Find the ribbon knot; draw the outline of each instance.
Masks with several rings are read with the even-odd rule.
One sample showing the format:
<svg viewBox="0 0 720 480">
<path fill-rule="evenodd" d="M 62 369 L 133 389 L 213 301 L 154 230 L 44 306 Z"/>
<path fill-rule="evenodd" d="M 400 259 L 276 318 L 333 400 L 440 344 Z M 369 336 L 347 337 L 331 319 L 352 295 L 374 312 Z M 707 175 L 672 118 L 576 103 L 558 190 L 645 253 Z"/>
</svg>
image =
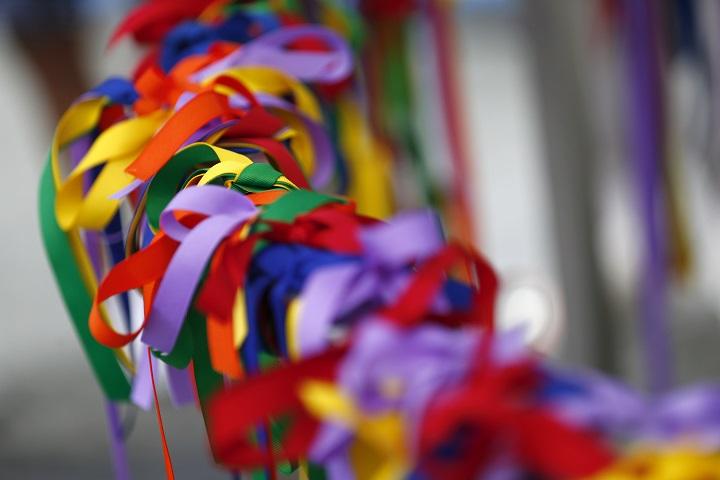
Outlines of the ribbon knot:
<svg viewBox="0 0 720 480">
<path fill-rule="evenodd" d="M 229 68 L 246 65 L 262 65 L 278 69 L 300 80 L 313 83 L 336 83 L 348 77 L 352 72 L 353 66 L 352 53 L 343 39 L 336 33 L 325 27 L 307 25 L 287 27 L 266 33 L 254 40 L 239 47 L 232 53 L 223 59 L 198 72 L 193 76 L 193 80 L 199 82 Z M 289 50 L 288 46 L 299 39 L 315 39 L 329 47 L 327 52 Z"/>
<path fill-rule="evenodd" d="M 364 305 L 379 301 L 385 303 L 388 298 L 393 298 L 407 282 L 409 273 L 408 267 L 431 256 L 441 248 L 442 240 L 437 223 L 432 214 L 423 211 L 396 216 L 390 223 L 368 226 L 360 232 L 363 260 L 359 262 L 350 262 L 331 266 L 315 272 L 308 280 L 301 295 L 303 306 L 300 314 L 297 333 L 299 353 L 302 357 L 321 351 L 326 347 L 331 326 L 345 313 L 350 312 Z M 410 238 L 414 241 L 404 241 Z"/>
<path fill-rule="evenodd" d="M 174 239 L 181 242 L 159 286 L 153 302 L 148 321 L 142 337 L 143 342 L 163 352 L 170 352 L 175 343 L 186 314 L 205 267 L 215 250 L 222 240 L 251 218 L 257 211 L 251 201 L 239 193 L 216 186 L 207 185 L 202 187 L 192 187 L 180 192 L 162 213 L 160 219 L 161 229 Z M 206 218 L 191 230 L 181 224 L 175 214 L 183 211 L 206 215 Z"/>
<path fill-rule="evenodd" d="M 162 213 L 160 217 L 161 231 L 149 246 L 116 265 L 100 285 L 91 312 L 89 326 L 94 337 L 101 343 L 107 346 L 117 348 L 129 343 L 141 333 L 143 342 L 162 352 L 168 353 L 173 349 L 205 267 L 215 249 L 224 238 L 255 215 L 256 209 L 252 202 L 239 193 L 216 186 L 208 185 L 201 187 L 191 187 L 178 193 Z M 146 314 L 144 323 L 136 331 L 125 334 L 119 333 L 101 319 L 99 306 L 110 297 L 132 289 L 144 287 L 146 298 Z M 191 214 L 194 220 L 192 228 L 187 221 Z"/>
</svg>

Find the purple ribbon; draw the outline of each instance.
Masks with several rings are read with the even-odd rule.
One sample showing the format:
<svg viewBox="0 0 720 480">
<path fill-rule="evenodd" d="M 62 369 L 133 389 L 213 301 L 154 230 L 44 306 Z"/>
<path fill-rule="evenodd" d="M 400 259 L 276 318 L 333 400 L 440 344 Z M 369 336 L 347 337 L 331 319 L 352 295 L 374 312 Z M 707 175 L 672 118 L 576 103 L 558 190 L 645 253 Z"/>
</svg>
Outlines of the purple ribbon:
<svg viewBox="0 0 720 480">
<path fill-rule="evenodd" d="M 582 393 L 563 395 L 550 401 L 551 408 L 560 416 L 573 423 L 597 429 L 607 435 L 621 440 L 658 442 L 667 444 L 679 440 L 683 441 L 692 440 L 703 447 L 714 449 L 720 448 L 720 385 L 700 385 L 682 389 L 658 396 L 646 396 L 618 382 L 591 372 L 577 374 L 559 373 L 560 376 L 579 386 Z"/>
<path fill-rule="evenodd" d="M 624 5 L 628 45 L 627 67 L 630 75 L 632 126 L 632 156 L 639 213 L 643 224 L 645 248 L 641 290 L 641 334 L 650 389 L 654 392 L 666 391 L 672 382 L 670 337 L 666 311 L 666 293 L 667 283 L 664 221 L 666 217 L 663 203 L 662 190 L 663 134 L 662 89 L 657 38 L 654 22 L 657 18 L 655 4 L 650 0 L 625 0 Z"/>
<path fill-rule="evenodd" d="M 440 393 L 460 384 L 467 375 L 475 359 L 482 333 L 478 328 L 452 329 L 435 325 L 422 325 L 413 329 L 403 329 L 377 318 L 368 318 L 359 326 L 353 341 L 353 346 L 340 367 L 337 383 L 345 394 L 349 394 L 360 410 L 370 414 L 397 410 L 408 424 L 407 443 L 413 447 L 428 403 Z M 335 472 L 353 471 L 347 462 L 345 453 L 354 434 L 341 425 L 330 422 L 323 424 L 310 450 L 310 458 L 324 464 L 330 464 Z M 495 337 L 492 349 L 493 359 L 502 365 L 517 360 L 525 354 L 522 331 L 515 331 Z"/>
<path fill-rule="evenodd" d="M 301 80 L 312 83 L 336 83 L 348 77 L 353 69 L 352 53 L 344 40 L 336 33 L 326 27 L 306 25 L 287 27 L 269 32 L 242 46 L 224 58 L 196 73 L 191 79 L 198 84 L 205 79 L 227 69 L 240 66 L 265 66 L 275 68 Z M 327 52 L 292 51 L 285 47 L 299 39 L 309 37 L 317 39 L 328 45 L 331 50 Z"/>
<path fill-rule="evenodd" d="M 162 213 L 160 217 L 160 227 L 167 235 L 180 243 L 162 279 L 153 303 L 147 324 L 141 338 L 143 342 L 162 352 L 169 353 L 175 344 L 187 312 L 204 269 L 216 248 L 223 239 L 256 213 L 256 208 L 246 197 L 236 192 L 217 186 L 207 185 L 202 187 L 190 187 L 178 193 Z M 191 229 L 186 227 L 176 220 L 174 212 L 187 211 L 207 215 L 207 218 Z"/>
<path fill-rule="evenodd" d="M 167 364 L 165 370 L 167 375 L 169 390 L 171 400 L 175 406 L 182 406 L 194 403 L 196 398 L 193 384 L 190 377 L 190 372 L 188 368 L 180 369 L 174 367 Z"/>
<path fill-rule="evenodd" d="M 311 181 L 313 188 L 317 190 L 326 187 L 332 178 L 335 160 L 335 154 L 327 132 L 323 125 L 313 120 L 303 113 L 293 104 L 281 98 L 265 93 L 259 92 L 256 96 L 257 100 L 263 107 L 281 110 L 297 117 L 308 131 L 313 148 L 313 156 L 315 160 L 315 168 Z M 212 122 L 196 132 L 185 142 L 184 146 L 203 140 L 223 129 L 233 126 L 238 120 L 231 120 L 224 122 Z M 245 109 L 251 105 L 243 95 L 232 95 L 229 100 L 232 107 Z M 177 110 L 195 95 L 187 92 L 180 97 L 175 108 Z"/>
<path fill-rule="evenodd" d="M 390 223 L 371 226 L 361 231 L 361 239 L 364 249 L 362 261 L 337 264 L 315 271 L 308 279 L 301 294 L 302 306 L 299 317 L 298 348 L 301 356 L 307 356 L 322 351 L 327 344 L 333 324 L 342 314 L 368 302 L 375 301 L 385 302 L 397 295 L 409 280 L 408 267 L 412 262 L 423 260 L 439 250 L 444 245 L 435 217 L 428 211 L 399 214 Z"/>
<path fill-rule="evenodd" d="M 308 117 L 304 114 L 293 104 L 280 98 L 264 93 L 258 93 L 257 98 L 260 104 L 266 107 L 278 109 L 297 116 L 308 131 L 313 147 L 313 157 L 315 161 L 315 168 L 311 180 L 311 184 L 315 190 L 321 189 L 327 186 L 333 175 L 335 160 L 335 154 L 327 131 L 324 126 Z M 234 98 L 242 98 L 238 96 L 231 98 L 231 105 Z"/>
<path fill-rule="evenodd" d="M 115 480 L 130 480 L 131 476 L 129 471 L 127 455 L 124 439 L 124 431 L 120 419 L 117 407 L 111 401 L 106 400 L 105 408 L 108 421 L 108 432 L 111 449 L 111 454 L 114 476 Z"/>
<path fill-rule="evenodd" d="M 175 406 L 181 406 L 194 403 L 195 399 L 194 388 L 187 369 L 178 369 L 166 364 L 165 367 L 166 376 L 171 400 Z M 133 404 L 146 411 L 152 409 L 154 398 L 149 367 L 149 362 L 143 362 L 136 364 L 136 373 L 133 378 L 131 394 L 130 398 Z M 158 372 L 158 362 L 154 356 L 151 360 L 153 363 L 153 371 Z"/>
<path fill-rule="evenodd" d="M 145 361 L 140 361 L 136 363 L 136 371 L 132 381 L 132 386 L 130 398 L 133 404 L 146 411 L 150 410 L 153 404 L 153 398 L 152 381 L 149 366 L 149 362 Z M 151 360 L 153 363 L 153 371 L 158 371 L 156 358 L 152 356 Z M 138 358 L 142 358 L 148 354 L 143 352 Z"/>
</svg>

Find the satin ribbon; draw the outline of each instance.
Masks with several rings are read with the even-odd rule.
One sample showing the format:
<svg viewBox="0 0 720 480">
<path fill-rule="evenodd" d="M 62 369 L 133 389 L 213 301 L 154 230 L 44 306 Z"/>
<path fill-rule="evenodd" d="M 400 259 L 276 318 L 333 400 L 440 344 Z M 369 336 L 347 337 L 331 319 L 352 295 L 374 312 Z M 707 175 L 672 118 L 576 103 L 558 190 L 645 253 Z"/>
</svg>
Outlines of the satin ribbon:
<svg viewBox="0 0 720 480">
<path fill-rule="evenodd" d="M 120 201 L 111 197 L 112 194 L 132 183 L 133 177 L 125 173 L 124 169 L 135 159 L 142 148 L 160 126 L 165 119 L 164 113 L 157 113 L 144 117 L 129 119 L 115 124 L 100 134 L 82 160 L 62 183 L 58 190 L 56 200 L 56 215 L 60 226 L 65 230 L 79 227 L 97 230 L 105 227 L 117 211 Z M 102 167 L 100 174 L 95 178 L 87 192 L 83 192 L 83 179 L 86 173 L 98 167 Z"/>
<path fill-rule="evenodd" d="M 229 105 L 227 97 L 213 91 L 205 91 L 198 94 L 182 105 L 161 128 L 132 163 L 125 170 L 140 180 L 145 181 L 162 169 L 169 159 L 199 130 L 209 123 L 219 120 L 237 118 L 237 123 L 230 126 L 221 134 L 232 137 L 233 144 L 258 149 L 270 157 L 279 170 L 289 177 L 292 182 L 302 188 L 309 188 L 304 173 L 282 143 L 273 137 L 282 127 L 282 123 L 264 111 L 240 82 L 230 77 L 224 76 L 215 80 L 220 84 L 249 95 L 252 108 L 244 112 L 234 109 Z"/>
<path fill-rule="evenodd" d="M 385 303 L 407 280 L 407 269 L 414 261 L 421 261 L 436 252 L 443 244 L 436 220 L 426 212 L 413 214 L 401 215 L 388 224 L 369 227 L 361 233 L 364 250 L 362 261 L 328 267 L 318 271 L 309 278 L 301 294 L 302 306 L 298 321 L 297 344 L 299 356 L 304 356 L 319 352 L 326 347 L 332 325 L 342 314 L 370 301 Z M 402 241 L 413 237 L 413 242 Z"/>
<path fill-rule="evenodd" d="M 326 381 L 333 377 L 339 360 L 344 353 L 344 349 L 332 349 L 316 357 L 306 359 L 299 363 L 283 365 L 246 381 L 231 386 L 213 399 L 210 404 L 210 425 L 209 432 L 212 449 L 218 461 L 231 468 L 245 468 L 263 466 L 273 461 L 288 460 L 297 460 L 306 455 L 318 424 L 304 407 L 299 397 L 299 387 L 302 382 L 310 380 Z M 269 452 L 252 444 L 247 435 L 250 430 L 271 416 L 276 417 L 284 414 L 292 416 L 290 430 L 275 444 L 276 452 Z"/>
<path fill-rule="evenodd" d="M 172 0 L 153 0 L 137 7 L 120 23 L 111 37 L 109 42 L 111 46 L 129 34 L 133 34 L 136 40 L 142 42 L 153 42 L 160 41 L 173 26 L 183 20 L 196 17 L 215 0 L 186 0 L 179 2 Z"/>
<path fill-rule="evenodd" d="M 94 296 L 97 286 L 97 281 L 90 256 L 86 250 L 77 228 L 70 228 L 66 231 L 61 230 L 55 218 L 56 192 L 63 184 L 61 159 L 60 154 L 62 150 L 90 132 L 96 127 L 111 99 L 107 97 L 96 97 L 92 95 L 78 101 L 64 114 L 59 123 L 52 142 L 48 164 L 41 183 L 41 212 L 43 239 L 66 305 L 70 311 L 78 333 L 107 397 L 114 400 L 125 400 L 129 392 L 129 385 L 120 369 L 112 365 L 113 361 L 107 359 L 103 349 L 98 349 L 92 340 L 82 317 L 86 318 L 89 307 L 77 285 L 82 284 L 88 296 Z M 116 349 L 115 354 L 118 361 L 130 371 L 134 369 L 125 352 Z M 106 313 L 100 309 L 99 314 L 104 322 L 108 322 Z M 75 291 L 65 291 L 69 288 Z"/>
<path fill-rule="evenodd" d="M 329 251 L 325 254 L 321 250 L 311 256 L 318 260 L 312 268 L 316 268 L 326 263 L 347 260 L 346 255 L 359 251 L 359 245 L 356 238 L 359 225 L 366 220 L 353 216 L 353 206 L 333 202 L 333 198 L 305 191 L 299 190 L 288 193 L 271 205 L 260 215 L 260 220 L 254 223 L 251 235 L 244 231 L 228 240 L 218 251 L 213 262 L 207 279 L 198 299 L 198 307 L 208 315 L 212 328 L 223 328 L 229 333 L 232 320 L 232 337 L 235 347 L 240 347 L 245 366 L 251 373 L 257 369 L 261 343 L 258 325 L 263 322 L 255 307 L 256 301 L 268 285 L 267 275 L 260 274 L 255 268 L 253 277 L 249 277 L 248 270 L 252 255 L 268 258 L 263 252 L 265 248 L 278 250 L 273 246 L 266 246 L 268 241 L 282 243 L 299 244 Z M 286 331 L 283 311 L 285 307 L 283 297 L 272 307 L 276 314 L 276 331 L 274 336 L 281 351 L 286 352 L 290 345 L 295 345 L 294 330 Z M 219 335 L 211 346 L 211 352 L 224 351 L 230 338 L 227 334 L 222 341 Z M 301 258 L 286 259 L 285 265 L 274 267 L 272 275 L 289 267 Z M 237 371 L 218 357 L 217 367 L 226 373 Z M 291 315 L 292 325 L 296 325 L 295 315 Z M 248 278 L 256 278 L 254 282 L 247 283 Z M 303 215 L 298 214 L 306 210 L 310 212 Z M 272 265 L 265 259 L 264 265 Z M 236 361 L 233 355 L 228 357 Z"/>
<path fill-rule="evenodd" d="M 584 478 L 597 472 L 610 465 L 614 459 L 613 454 L 600 438 L 591 431 L 567 423 L 547 408 L 533 401 L 543 381 L 535 365 L 522 359 L 507 365 L 495 365 L 492 361 L 488 362 L 481 342 L 474 367 L 464 381 L 439 393 L 425 412 L 418 441 L 419 471 L 431 478 L 470 478 L 486 471 L 491 467 L 491 460 L 506 453 L 521 470 L 550 478 Z"/>
<path fill-rule="evenodd" d="M 671 446 L 675 443 L 692 443 L 704 449 L 720 450 L 720 387 L 708 384 L 688 387 L 656 396 L 645 395 L 619 382 L 594 373 L 586 372 L 564 372 L 557 369 L 549 369 L 549 376 L 555 388 L 550 390 L 547 402 L 560 415 L 574 423 L 596 429 L 609 437 L 638 444 L 656 444 L 662 446 Z"/>
<path fill-rule="evenodd" d="M 251 201 L 235 192 L 219 187 L 209 185 L 202 187 L 191 187 L 179 193 L 160 217 L 161 234 L 157 235 L 149 246 L 117 265 L 102 282 L 91 311 L 89 326 L 94 337 L 104 345 L 115 347 L 126 345 L 143 332 L 143 343 L 150 345 L 162 352 L 169 353 L 175 344 L 201 275 L 213 251 L 223 238 L 255 214 L 256 210 Z M 138 287 L 144 287 L 146 298 L 146 321 L 134 331 L 126 334 L 117 333 L 108 325 L 100 320 L 99 307 L 105 300 L 119 293 Z M 203 217 L 192 229 L 184 225 L 174 216 L 184 210 Z"/>
<path fill-rule="evenodd" d="M 261 65 L 275 68 L 306 82 L 313 83 L 335 83 L 346 78 L 352 73 L 353 65 L 352 54 L 346 43 L 338 34 L 324 27 L 307 25 L 301 26 L 287 27 L 263 34 L 252 42 L 244 45 L 223 59 L 195 74 L 193 80 L 199 82 L 229 68 L 246 65 Z M 294 51 L 286 48 L 295 40 L 310 38 L 320 41 L 328 47 L 330 51 L 322 52 Z"/>
<path fill-rule="evenodd" d="M 181 243 L 168 266 L 154 299 L 146 327 L 141 338 L 143 342 L 162 352 L 170 352 L 175 343 L 195 290 L 205 267 L 215 249 L 224 238 L 257 213 L 251 201 L 236 193 L 225 189 L 208 185 L 203 187 L 189 188 L 179 193 L 163 212 L 160 218 L 160 227 L 169 237 Z M 188 211 L 207 216 L 204 220 L 191 229 L 181 224 L 175 217 L 175 211 Z"/>
<path fill-rule="evenodd" d="M 478 344 L 478 331 L 460 330 L 452 331 L 434 326 L 426 326 L 410 331 L 405 331 L 379 319 L 368 319 L 358 329 L 354 336 L 352 347 L 343 360 L 335 383 L 336 389 L 351 402 L 353 411 L 344 414 L 332 391 L 308 391 L 305 386 L 302 396 L 308 406 L 324 423 L 314 441 L 309 456 L 316 462 L 329 465 L 339 478 L 354 471 L 372 470 L 372 464 L 377 471 L 364 478 L 399 478 L 406 474 L 424 410 L 427 404 L 442 389 L 462 381 L 471 365 L 472 355 Z M 378 429 L 382 425 L 373 425 L 380 416 L 386 427 L 393 424 L 391 413 L 401 422 L 400 434 L 393 436 L 394 428 Z M 346 455 L 346 445 L 352 442 L 351 452 L 361 450 L 363 455 Z M 372 426 L 380 438 L 366 434 L 366 428 Z M 373 457 L 379 457 L 379 461 L 369 461 Z M 382 471 L 395 473 L 392 477 Z"/>
<path fill-rule="evenodd" d="M 320 463 L 332 465 L 339 478 L 352 472 L 366 472 L 366 478 L 399 478 L 398 474 L 417 461 L 417 441 L 426 409 L 435 398 L 446 389 L 456 387 L 464 382 L 480 347 L 480 336 L 488 333 L 476 328 L 447 329 L 436 324 L 425 324 L 413 329 L 406 329 L 393 324 L 382 317 L 372 316 L 361 324 L 353 335 L 352 346 L 340 365 L 337 378 L 330 391 L 327 386 L 321 391 L 302 391 L 303 400 L 311 411 L 324 421 L 310 452 L 310 458 Z M 492 361 L 499 365 L 507 365 L 527 358 L 522 339 L 522 332 L 510 332 L 497 338 L 492 345 Z M 391 437 L 382 434 L 377 438 L 364 432 L 363 422 L 375 417 L 392 425 L 392 417 L 402 421 L 402 435 Z M 348 418 L 338 407 L 333 399 L 337 394 L 346 397 L 356 411 Z M 386 476 L 385 471 L 396 472 L 392 477 Z M 346 456 L 348 443 L 350 456 Z"/>
<path fill-rule="evenodd" d="M 643 228 L 644 253 L 639 301 L 640 309 L 639 329 L 642 346 L 648 385 L 653 392 L 659 393 L 669 388 L 672 383 L 671 361 L 672 355 L 670 334 L 667 313 L 667 258 L 665 233 L 666 211 L 663 203 L 661 175 L 664 150 L 662 124 L 662 82 L 658 38 L 655 23 L 660 21 L 654 3 L 646 1 L 623 1 L 628 44 L 627 66 L 630 94 L 628 105 L 632 120 L 632 163 L 636 185 L 637 205 Z"/>
<path fill-rule="evenodd" d="M 651 478 L 655 480 L 673 480 L 683 478 L 715 478 L 720 470 L 720 456 L 716 453 L 698 451 L 691 448 L 681 446 L 677 448 L 661 450 L 653 450 L 649 448 L 640 448 L 620 459 L 610 467 L 591 477 L 590 480 L 635 480 Z"/>
</svg>

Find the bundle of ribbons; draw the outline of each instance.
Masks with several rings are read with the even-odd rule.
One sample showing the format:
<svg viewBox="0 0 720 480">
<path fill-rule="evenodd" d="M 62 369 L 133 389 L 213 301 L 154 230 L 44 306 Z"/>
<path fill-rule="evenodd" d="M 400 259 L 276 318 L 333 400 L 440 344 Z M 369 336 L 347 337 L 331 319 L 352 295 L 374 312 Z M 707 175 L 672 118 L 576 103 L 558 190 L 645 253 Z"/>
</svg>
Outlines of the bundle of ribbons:
<svg viewBox="0 0 720 480">
<path fill-rule="evenodd" d="M 137 7 L 120 26 L 112 42 L 130 34 L 149 51 L 129 80 L 113 77 L 79 98 L 60 119 L 40 186 L 40 217 L 46 250 L 74 326 L 106 401 L 116 478 L 130 478 L 121 414 L 124 403 L 156 411 L 168 479 L 173 477 L 172 440 L 165 437 L 155 378 L 162 370 L 174 405 L 197 405 L 205 421 L 211 459 L 231 472 L 265 479 L 294 474 L 299 478 L 367 479 L 424 478 L 680 478 L 715 478 L 720 469 L 720 391 L 707 385 L 650 398 L 598 374 L 560 368 L 543 359 L 524 343 L 522 331 L 495 331 L 494 306 L 499 283 L 490 265 L 465 242 L 447 241 L 442 220 L 428 209 L 393 214 L 393 149 L 372 121 L 362 69 L 355 60 L 373 21 L 400 26 L 413 7 L 412 2 L 363 2 L 363 13 L 331 2 L 256 2 L 155 0 Z M 414 143 L 405 129 L 398 142 Z"/>
</svg>

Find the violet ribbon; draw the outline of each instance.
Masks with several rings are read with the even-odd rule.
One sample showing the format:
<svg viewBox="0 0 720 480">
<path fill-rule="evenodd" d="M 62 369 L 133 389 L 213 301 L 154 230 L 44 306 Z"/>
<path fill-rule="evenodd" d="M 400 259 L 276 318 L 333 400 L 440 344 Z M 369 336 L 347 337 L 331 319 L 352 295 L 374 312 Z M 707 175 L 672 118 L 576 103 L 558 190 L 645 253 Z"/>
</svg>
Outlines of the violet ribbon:
<svg viewBox="0 0 720 480">
<path fill-rule="evenodd" d="M 345 394 L 349 395 L 361 411 L 381 413 L 389 411 L 398 411 L 407 423 L 407 442 L 413 449 L 412 439 L 416 439 L 427 404 L 441 392 L 461 383 L 468 374 L 473 365 L 483 332 L 477 328 L 452 329 L 436 325 L 422 325 L 413 329 L 403 329 L 377 318 L 369 318 L 360 325 L 354 337 L 353 345 L 340 367 L 337 383 Z M 354 434 L 342 425 L 326 421 L 321 427 L 310 450 L 310 459 L 330 465 L 333 472 L 351 472 L 345 452 Z M 526 355 L 522 332 L 515 330 L 495 336 L 492 346 L 492 359 L 500 364 L 507 364 L 519 360 Z M 336 478 L 352 478 L 341 475 Z"/>
<path fill-rule="evenodd" d="M 594 373 L 586 372 L 579 374 L 550 371 L 550 376 L 561 380 L 564 384 L 573 386 L 570 393 L 558 395 L 549 401 L 551 407 L 560 416 L 574 423 L 598 430 L 609 436 L 622 440 L 650 442 L 667 444 L 676 441 L 693 441 L 705 448 L 720 449 L 720 385 L 699 385 L 681 389 L 662 395 L 646 396 L 619 382 Z"/>
<path fill-rule="evenodd" d="M 165 363 L 165 369 L 171 401 L 176 406 L 181 406 L 194 403 L 195 399 L 194 388 L 187 369 L 179 369 Z M 149 367 L 149 362 L 139 362 L 136 368 L 136 373 L 133 377 L 131 396 L 130 398 L 133 404 L 146 411 L 152 409 L 154 397 Z M 153 371 L 158 372 L 158 362 L 154 355 L 151 359 L 153 366 Z"/>
<path fill-rule="evenodd" d="M 283 99 L 269 94 L 258 92 L 256 95 L 258 101 L 262 106 L 281 110 L 298 117 L 308 131 L 313 148 L 313 155 L 315 167 L 311 180 L 313 189 L 318 190 L 326 187 L 332 178 L 335 161 L 335 154 L 327 131 L 322 124 L 318 123 L 302 113 L 295 105 Z M 245 107 L 249 102 L 243 97 L 238 95 L 230 98 L 230 105 Z"/>
<path fill-rule="evenodd" d="M 130 398 L 133 404 L 146 411 L 150 410 L 153 405 L 153 396 L 152 381 L 150 373 L 150 362 L 146 361 L 137 362 L 135 374 L 132 379 L 132 386 Z M 150 360 L 153 364 L 153 371 L 158 372 L 158 366 L 156 358 L 153 356 Z"/>
<path fill-rule="evenodd" d="M 313 120 L 303 113 L 293 104 L 283 99 L 266 93 L 258 92 L 255 96 L 261 106 L 280 110 L 298 117 L 308 131 L 313 148 L 315 167 L 311 180 L 313 189 L 321 189 L 327 186 L 332 178 L 335 161 L 335 154 L 328 133 L 323 125 Z M 225 122 L 217 121 L 211 122 L 190 136 L 183 146 L 203 140 L 223 129 L 232 127 L 238 120 L 230 120 Z M 232 95 L 230 99 L 230 106 L 237 108 L 248 108 L 251 104 L 243 95 Z M 176 111 L 196 95 L 190 92 L 185 92 L 178 100 L 175 106 Z M 123 193 L 130 193 L 124 189 Z"/>
<path fill-rule="evenodd" d="M 623 4 L 626 20 L 628 48 L 627 63 L 630 85 L 630 97 L 632 145 L 632 161 L 634 172 L 638 210 L 642 222 L 644 242 L 642 282 L 640 292 L 640 331 L 646 372 L 650 389 L 656 394 L 666 390 L 672 385 L 672 358 L 670 333 L 667 315 L 667 255 L 665 241 L 666 212 L 662 192 L 663 184 L 662 177 L 664 150 L 662 98 L 662 79 L 657 29 L 658 5 L 650 0 L 626 0 Z"/>
<path fill-rule="evenodd" d="M 165 366 L 171 402 L 176 406 L 182 406 L 194 403 L 196 398 L 193 383 L 190 376 L 191 372 L 187 367 L 180 369 L 166 364 Z"/>
<path fill-rule="evenodd" d="M 117 406 L 107 399 L 105 405 L 106 414 L 108 421 L 108 432 L 111 449 L 111 457 L 114 475 L 115 480 L 130 480 L 131 478 L 124 437 L 125 435 Z"/>
<path fill-rule="evenodd" d="M 336 83 L 348 77 L 353 69 L 352 52 L 344 40 L 336 33 L 328 28 L 312 25 L 281 28 L 262 35 L 256 39 L 241 46 L 229 55 L 194 74 L 191 81 L 200 83 L 207 78 L 227 69 L 240 66 L 265 66 L 275 68 L 301 80 L 312 83 Z M 293 42 L 305 38 L 313 38 L 324 42 L 331 50 L 327 52 L 293 51 L 285 48 Z"/>
<path fill-rule="evenodd" d="M 385 303 L 396 297 L 409 280 L 409 267 L 412 263 L 429 257 L 442 247 L 443 241 L 436 219 L 428 210 L 397 215 L 389 223 L 370 226 L 362 230 L 360 234 L 363 247 L 363 259 L 329 266 L 315 271 L 308 279 L 300 296 L 302 304 L 299 316 L 297 338 L 299 355 L 303 357 L 322 351 L 327 344 L 333 324 L 343 315 L 365 306 L 380 302 Z"/>
<path fill-rule="evenodd" d="M 168 266 L 159 286 L 141 340 L 146 344 L 164 353 L 169 353 L 173 348 L 205 267 L 221 241 L 254 215 L 257 210 L 250 200 L 237 192 L 213 185 L 199 187 L 190 187 L 178 193 L 160 215 L 160 228 L 170 237 L 180 243 Z M 197 213 L 208 217 L 191 229 L 181 224 L 175 217 L 175 212 L 181 211 Z"/>
<path fill-rule="evenodd" d="M 313 148 L 313 155 L 315 167 L 311 180 L 312 188 L 317 190 L 326 187 L 332 178 L 335 161 L 335 154 L 327 131 L 322 125 L 301 112 L 294 104 L 283 99 L 266 93 L 258 92 L 256 96 L 258 103 L 264 107 L 281 110 L 298 117 L 308 131 Z M 236 124 L 238 120 L 230 120 L 224 122 L 216 121 L 212 122 L 196 132 L 185 142 L 184 146 L 203 140 L 225 128 L 229 128 Z M 228 98 L 230 105 L 235 108 L 248 108 L 251 104 L 243 95 L 234 95 Z M 187 92 L 180 97 L 175 107 L 176 110 L 192 98 L 194 94 Z"/>
</svg>

